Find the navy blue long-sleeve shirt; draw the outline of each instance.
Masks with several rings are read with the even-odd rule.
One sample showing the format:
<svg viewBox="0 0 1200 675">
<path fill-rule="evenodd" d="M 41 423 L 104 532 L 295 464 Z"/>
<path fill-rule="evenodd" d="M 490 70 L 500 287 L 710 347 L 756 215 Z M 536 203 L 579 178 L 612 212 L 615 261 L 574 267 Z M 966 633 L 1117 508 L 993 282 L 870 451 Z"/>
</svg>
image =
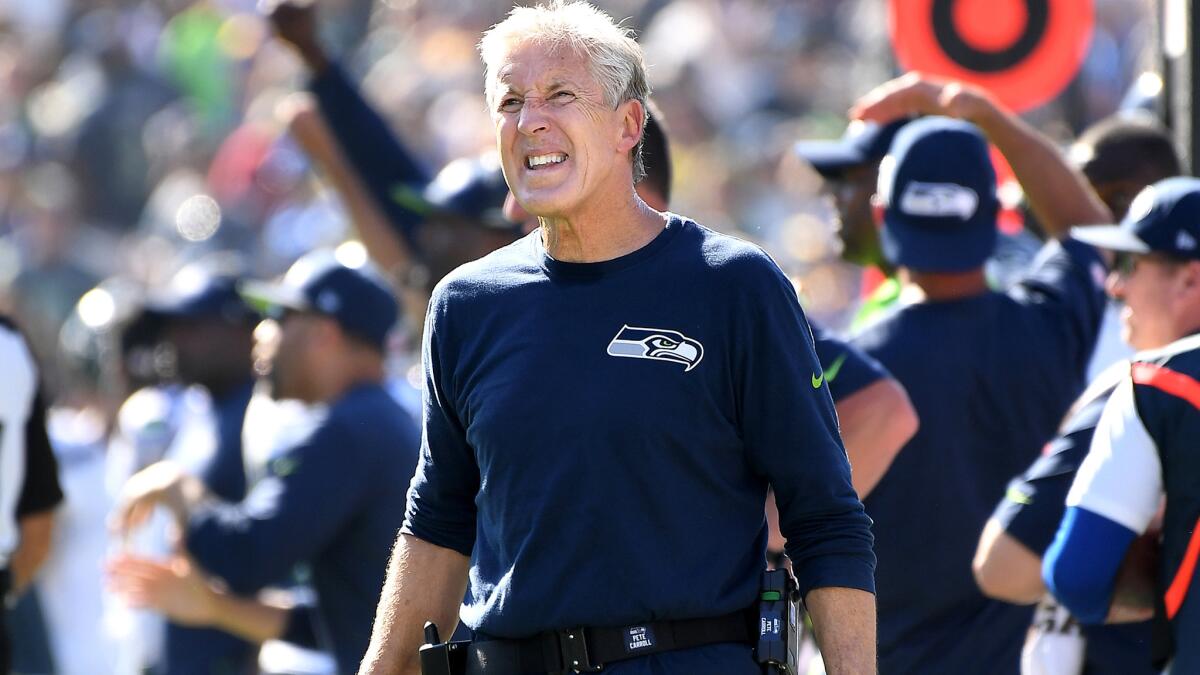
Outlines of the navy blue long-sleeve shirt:
<svg viewBox="0 0 1200 675">
<path fill-rule="evenodd" d="M 775 488 L 788 550 L 802 591 L 831 585 L 874 591 L 870 525 L 851 486 L 849 468 L 809 329 L 790 282 L 760 249 L 675 216 L 651 243 L 626 256 L 600 263 L 563 263 L 546 255 L 538 232 L 454 272 L 436 287 L 427 317 L 424 353 L 427 383 L 422 454 L 410 493 L 405 531 L 427 541 L 471 556 L 470 593 L 460 615 L 466 624 L 484 637 L 519 638 L 550 629 L 722 615 L 752 605 L 763 568 L 766 534 L 763 508 L 768 482 Z M 672 672 L 737 674 L 758 672 L 745 646 L 721 645 L 612 664 L 613 673 Z"/>
<path fill-rule="evenodd" d="M 267 477 L 257 483 L 242 503 L 217 503 L 194 513 L 188 527 L 187 548 L 201 566 L 224 579 L 235 593 L 248 594 L 286 578 L 296 563 L 310 562 L 322 629 L 328 635 L 340 672 L 354 672 L 368 644 L 374 614 L 392 546 L 405 513 L 405 486 L 414 474 L 418 443 L 417 432 L 410 418 L 379 384 L 364 384 L 350 390 L 330 406 L 325 418 L 308 437 L 270 462 Z"/>
</svg>

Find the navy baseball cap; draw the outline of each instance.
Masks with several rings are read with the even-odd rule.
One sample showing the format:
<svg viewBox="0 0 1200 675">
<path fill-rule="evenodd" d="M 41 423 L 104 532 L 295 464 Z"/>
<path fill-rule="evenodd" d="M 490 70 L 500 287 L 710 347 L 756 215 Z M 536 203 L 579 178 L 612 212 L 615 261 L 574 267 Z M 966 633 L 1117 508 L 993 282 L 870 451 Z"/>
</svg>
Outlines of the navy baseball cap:
<svg viewBox="0 0 1200 675">
<path fill-rule="evenodd" d="M 1200 260 L 1200 179 L 1188 177 L 1175 177 L 1165 179 L 1144 188 L 1131 203 L 1128 213 L 1119 225 L 1107 225 L 1074 227 L 1071 232 L 1074 238 L 1102 249 L 1136 253 L 1160 253 L 1184 260 Z"/>
<path fill-rule="evenodd" d="M 496 229 L 509 229 L 515 225 L 503 216 L 503 206 L 509 190 L 497 158 L 490 153 L 476 158 L 460 158 L 452 161 L 442 168 L 424 190 L 423 199 L 436 213 L 457 217 L 469 222 Z"/>
<path fill-rule="evenodd" d="M 147 318 L 164 320 L 213 318 L 233 322 L 254 320 L 259 316 L 243 302 L 238 292 L 239 277 L 232 274 L 208 271 L 203 265 L 188 265 L 174 275 L 168 285 L 162 292 L 150 295 L 144 304 L 143 313 Z"/>
<path fill-rule="evenodd" d="M 318 313 L 334 319 L 344 331 L 383 350 L 389 332 L 399 317 L 398 305 L 384 278 L 368 263 L 358 267 L 350 267 L 342 263 L 330 252 L 318 251 L 304 256 L 291 266 L 280 283 L 244 282 L 240 285 L 241 296 L 250 304 L 269 314 L 276 313 L 281 309 Z"/>
<path fill-rule="evenodd" d="M 996 177 L 986 141 L 975 125 L 959 120 L 941 117 L 925 117 L 909 123 L 898 132 L 889 153 L 880 164 L 877 194 L 885 208 L 880 240 L 883 253 L 892 264 L 920 271 L 950 273 L 966 272 L 981 266 L 992 253 L 997 240 L 996 221 L 999 205 L 996 189 Z"/>
<path fill-rule="evenodd" d="M 897 132 L 911 120 L 903 118 L 884 125 L 873 122 L 852 119 L 840 140 L 797 141 L 793 147 L 795 153 L 807 161 L 825 178 L 835 178 L 852 167 L 879 160 L 886 155 Z"/>
</svg>

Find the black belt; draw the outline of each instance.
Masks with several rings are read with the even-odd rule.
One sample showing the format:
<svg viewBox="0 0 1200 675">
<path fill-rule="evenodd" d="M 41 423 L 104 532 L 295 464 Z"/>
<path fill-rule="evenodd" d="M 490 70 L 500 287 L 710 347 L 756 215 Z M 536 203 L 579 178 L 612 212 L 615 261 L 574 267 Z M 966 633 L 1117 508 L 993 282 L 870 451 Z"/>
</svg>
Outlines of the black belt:
<svg viewBox="0 0 1200 675">
<path fill-rule="evenodd" d="M 616 627 L 581 627 L 545 632 L 531 638 L 518 640 L 492 640 L 472 642 L 467 649 L 466 675 L 522 675 L 538 673 L 600 672 L 606 664 L 668 651 L 686 649 L 720 643 L 740 643 L 750 645 L 758 636 L 751 626 L 757 616 L 742 610 L 721 617 L 652 622 Z"/>
</svg>

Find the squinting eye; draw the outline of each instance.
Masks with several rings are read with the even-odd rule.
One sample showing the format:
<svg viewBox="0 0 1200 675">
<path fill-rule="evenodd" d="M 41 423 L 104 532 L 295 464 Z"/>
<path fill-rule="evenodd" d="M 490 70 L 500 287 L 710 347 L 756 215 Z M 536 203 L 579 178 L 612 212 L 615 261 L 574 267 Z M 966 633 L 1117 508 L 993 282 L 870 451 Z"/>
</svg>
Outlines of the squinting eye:
<svg viewBox="0 0 1200 675">
<path fill-rule="evenodd" d="M 555 93 L 551 98 L 562 101 L 570 100 L 575 98 L 574 94 L 568 91 L 562 91 Z"/>
<path fill-rule="evenodd" d="M 522 104 L 521 99 L 511 98 L 507 98 L 502 100 L 499 106 L 499 110 L 505 112 L 515 112 L 519 111 Z"/>
</svg>

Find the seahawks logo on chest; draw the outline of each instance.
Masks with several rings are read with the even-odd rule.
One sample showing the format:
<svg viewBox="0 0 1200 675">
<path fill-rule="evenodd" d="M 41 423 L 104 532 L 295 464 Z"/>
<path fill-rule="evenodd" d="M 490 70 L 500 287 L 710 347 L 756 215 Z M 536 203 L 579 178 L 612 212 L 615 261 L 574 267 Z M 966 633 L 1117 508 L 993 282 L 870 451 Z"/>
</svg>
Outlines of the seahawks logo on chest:
<svg viewBox="0 0 1200 675">
<path fill-rule="evenodd" d="M 703 358 L 704 350 L 703 345 L 698 341 L 688 337 L 677 331 L 667 329 L 634 327 L 624 325 L 608 345 L 607 354 L 614 357 L 643 359 L 664 361 L 683 365 L 685 373 L 696 367 Z"/>
</svg>

